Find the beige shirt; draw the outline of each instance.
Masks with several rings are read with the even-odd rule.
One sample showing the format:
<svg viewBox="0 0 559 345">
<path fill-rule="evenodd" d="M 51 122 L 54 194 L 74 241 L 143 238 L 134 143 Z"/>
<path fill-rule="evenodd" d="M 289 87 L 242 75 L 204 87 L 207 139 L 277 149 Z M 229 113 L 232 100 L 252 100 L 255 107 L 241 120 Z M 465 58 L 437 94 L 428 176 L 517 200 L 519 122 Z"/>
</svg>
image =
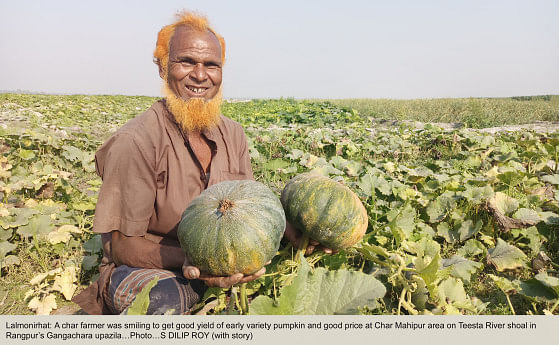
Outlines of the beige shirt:
<svg viewBox="0 0 559 345">
<path fill-rule="evenodd" d="M 177 240 L 176 228 L 186 207 L 208 186 L 227 180 L 254 179 L 250 163 L 247 140 L 241 125 L 234 121 L 222 116 L 218 127 L 201 132 L 210 141 L 212 149 L 212 158 L 209 169 L 209 180 L 189 146 L 187 134 L 180 130 L 171 113 L 167 110 L 164 99 L 153 104 L 150 109 L 125 124 L 99 148 L 95 157 L 97 173 L 103 180 L 96 207 L 93 228 L 94 232 L 103 234 L 104 257 L 100 267 L 100 277 L 95 287 L 90 287 L 74 299 L 87 313 L 100 313 L 104 293 L 114 265 L 110 252 L 110 231 L 117 230 L 128 236 L 142 236 L 158 244 L 162 238 Z"/>
</svg>

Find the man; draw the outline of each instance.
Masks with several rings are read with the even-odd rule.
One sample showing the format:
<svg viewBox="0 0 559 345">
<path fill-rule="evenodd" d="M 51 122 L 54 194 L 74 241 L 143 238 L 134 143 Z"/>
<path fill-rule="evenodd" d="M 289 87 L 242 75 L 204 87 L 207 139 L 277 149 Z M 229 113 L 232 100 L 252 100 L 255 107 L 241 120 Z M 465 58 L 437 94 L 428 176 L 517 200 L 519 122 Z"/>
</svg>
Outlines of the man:
<svg viewBox="0 0 559 345">
<path fill-rule="evenodd" d="M 229 277 L 213 277 L 202 274 L 198 268 L 189 264 L 178 242 L 176 231 L 182 213 L 192 200 L 209 186 L 227 180 L 253 179 L 246 138 L 241 125 L 220 115 L 222 72 L 225 56 L 225 41 L 208 24 L 207 19 L 187 12 L 179 15 L 176 22 L 161 29 L 159 33 L 154 57 L 164 84 L 165 99 L 157 102 L 148 110 L 127 123 L 102 145 L 96 154 L 96 168 L 103 181 L 99 195 L 93 228 L 94 232 L 102 234 L 104 254 L 99 270 L 100 276 L 96 283 L 74 298 L 87 314 L 123 313 L 141 289 L 155 277 L 159 278 L 158 284 L 151 289 L 149 314 L 158 314 L 167 312 L 186 313 L 198 301 L 207 286 L 227 287 L 256 279 L 265 272 L 265 268 L 251 275 L 235 274 Z M 293 244 L 298 242 L 297 232 L 288 227 L 286 236 Z"/>
</svg>

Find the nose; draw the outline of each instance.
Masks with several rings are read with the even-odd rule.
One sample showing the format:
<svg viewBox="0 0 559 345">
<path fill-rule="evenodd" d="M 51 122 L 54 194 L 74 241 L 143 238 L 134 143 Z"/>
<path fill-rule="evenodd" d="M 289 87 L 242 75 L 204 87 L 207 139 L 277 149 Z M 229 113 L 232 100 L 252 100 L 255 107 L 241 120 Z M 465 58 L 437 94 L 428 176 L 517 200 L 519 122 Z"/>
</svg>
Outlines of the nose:
<svg viewBox="0 0 559 345">
<path fill-rule="evenodd" d="M 207 73 L 206 68 L 203 63 L 198 63 L 196 64 L 195 64 L 193 69 L 191 73 L 190 72 L 190 77 L 194 80 L 200 82 L 205 81 L 207 78 Z"/>
</svg>

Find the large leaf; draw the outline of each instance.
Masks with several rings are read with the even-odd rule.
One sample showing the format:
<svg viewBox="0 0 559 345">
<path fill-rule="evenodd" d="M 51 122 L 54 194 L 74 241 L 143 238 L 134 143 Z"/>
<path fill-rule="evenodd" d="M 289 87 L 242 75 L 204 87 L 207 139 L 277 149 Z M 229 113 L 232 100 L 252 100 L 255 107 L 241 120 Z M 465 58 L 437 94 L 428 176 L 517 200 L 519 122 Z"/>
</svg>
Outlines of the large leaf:
<svg viewBox="0 0 559 345">
<path fill-rule="evenodd" d="M 553 175 L 548 175 L 544 176 L 541 178 L 543 182 L 544 181 L 555 185 L 559 185 L 559 174 L 555 174 Z"/>
<path fill-rule="evenodd" d="M 523 295 L 534 301 L 545 301 L 549 302 L 557 299 L 557 293 L 551 288 L 540 281 L 536 279 L 532 279 L 525 281 L 520 281 L 518 293 Z"/>
<path fill-rule="evenodd" d="M 10 210 L 13 215 L 6 217 L 0 217 L 0 225 L 5 229 L 13 228 L 28 224 L 29 220 L 33 215 L 38 213 L 38 211 L 30 208 L 15 208 Z"/>
<path fill-rule="evenodd" d="M 500 238 L 498 238 L 497 243 L 495 247 L 488 250 L 487 260 L 488 264 L 493 264 L 498 271 L 503 271 L 507 269 L 512 269 L 517 268 L 523 266 L 526 259 L 526 256 L 521 250 L 514 246 L 509 244 Z"/>
<path fill-rule="evenodd" d="M 39 215 L 32 218 L 27 225 L 22 226 L 18 228 L 17 233 L 21 236 L 26 238 L 31 237 L 36 238 L 45 237 L 53 230 L 54 226 L 52 223 L 52 217 L 45 215 Z"/>
<path fill-rule="evenodd" d="M 312 273 L 305 259 L 300 264 L 298 273 L 292 284 L 281 289 L 277 303 L 267 296 L 259 296 L 252 301 L 249 310 L 250 314 L 261 315 L 279 314 L 286 315 L 300 315 L 317 314 L 321 315 L 342 314 L 356 314 L 359 307 L 367 306 L 373 309 L 376 305 L 376 299 L 383 297 L 386 292 L 385 286 L 372 276 L 360 272 L 343 270 L 329 271 L 323 268 L 316 268 Z"/>
<path fill-rule="evenodd" d="M 542 284 L 545 286 L 554 290 L 557 296 L 559 296 L 559 278 L 554 277 L 550 276 L 546 273 L 541 272 L 536 275 L 535 278 L 537 280 Z"/>
<path fill-rule="evenodd" d="M 386 216 L 389 221 L 389 225 L 394 235 L 400 242 L 404 240 L 409 237 L 415 228 L 415 223 L 414 221 L 416 213 L 415 209 L 409 204 L 405 204 L 407 205 L 400 209 L 395 209 L 388 212 Z"/>
<path fill-rule="evenodd" d="M 437 228 L 437 233 L 444 238 L 448 243 L 460 242 L 464 241 L 470 238 L 480 231 L 483 224 L 482 220 L 478 220 L 474 226 L 472 219 L 468 219 L 456 225 L 452 228 L 445 222 L 439 224 Z"/>
<path fill-rule="evenodd" d="M 494 282 L 497 287 L 502 291 L 507 294 L 509 293 L 513 293 L 517 292 L 520 288 L 519 283 L 518 281 L 512 281 L 504 277 L 498 276 L 491 274 L 489 274 L 489 276 Z"/>
<path fill-rule="evenodd" d="M 494 196 L 494 200 L 496 207 L 502 214 L 506 215 L 510 214 L 515 211 L 518 207 L 518 205 L 519 205 L 517 200 L 501 192 L 496 192 Z"/>
<path fill-rule="evenodd" d="M 150 303 L 149 294 L 152 289 L 157 283 L 159 279 L 158 277 L 154 277 L 150 282 L 145 285 L 142 289 L 136 296 L 134 300 L 131 304 L 127 309 L 126 314 L 129 315 L 146 315 Z"/>
<path fill-rule="evenodd" d="M 17 248 L 17 245 L 6 241 L 2 241 L 1 243 L 0 241 L 0 260 L 5 257 L 8 253 Z"/>
<path fill-rule="evenodd" d="M 487 250 L 483 244 L 479 241 L 475 239 L 470 239 L 465 242 L 464 246 L 463 246 L 457 250 L 456 254 L 462 256 L 467 257 L 471 257 L 479 255 L 484 254 Z"/>
<path fill-rule="evenodd" d="M 462 194 L 466 199 L 476 205 L 492 197 L 494 193 L 492 187 L 488 185 L 482 187 L 474 187 L 466 186 L 466 190 Z"/>
<path fill-rule="evenodd" d="M 92 254 L 96 253 L 101 252 L 103 248 L 101 235 L 97 234 L 93 236 L 90 239 L 84 243 L 83 247 L 84 251 L 88 252 Z"/>
<path fill-rule="evenodd" d="M 446 279 L 440 283 L 437 290 L 439 299 L 440 301 L 451 302 L 459 302 L 463 303 L 469 300 L 465 291 L 461 280 L 451 277 Z"/>
<path fill-rule="evenodd" d="M 481 263 L 469 260 L 465 258 L 458 255 L 455 255 L 448 259 L 443 259 L 441 264 L 443 269 L 451 266 L 451 275 L 461 279 L 468 284 L 470 281 L 471 275 L 475 273 L 479 269 L 483 266 Z"/>
<path fill-rule="evenodd" d="M 411 241 L 403 241 L 402 246 L 405 250 L 415 254 L 419 257 L 427 256 L 433 258 L 440 253 L 440 244 L 432 239 L 423 236 L 420 240 L 415 242 Z"/>
<path fill-rule="evenodd" d="M 438 222 L 444 219 L 448 212 L 449 212 L 456 207 L 456 202 L 454 198 L 447 195 L 442 195 L 437 197 L 434 201 L 430 202 L 426 210 L 427 214 L 429 217 L 429 222 L 433 223 Z"/>
<path fill-rule="evenodd" d="M 536 224 L 541 221 L 541 218 L 537 212 L 533 210 L 525 208 L 520 208 L 513 214 L 513 218 L 527 221 L 532 222 Z"/>
</svg>

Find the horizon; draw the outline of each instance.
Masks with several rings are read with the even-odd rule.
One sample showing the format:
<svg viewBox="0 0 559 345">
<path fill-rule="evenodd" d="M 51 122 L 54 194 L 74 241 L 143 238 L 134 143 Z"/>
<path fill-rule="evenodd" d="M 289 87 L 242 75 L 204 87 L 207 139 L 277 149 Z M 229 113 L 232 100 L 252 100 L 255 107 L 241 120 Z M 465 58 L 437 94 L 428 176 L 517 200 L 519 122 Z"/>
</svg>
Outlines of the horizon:
<svg viewBox="0 0 559 345">
<path fill-rule="evenodd" d="M 310 98 L 282 97 L 284 96 L 269 98 L 245 98 L 241 97 L 237 98 L 232 98 L 224 97 L 223 101 L 236 100 L 246 100 L 250 101 L 257 100 L 272 100 L 293 99 L 298 101 L 313 100 L 325 101 L 334 100 L 359 100 L 363 99 L 370 100 L 393 100 L 397 101 L 399 100 L 403 101 L 410 100 L 433 100 L 456 99 L 509 99 L 525 97 L 559 97 L 559 93 L 557 94 L 544 94 L 522 95 L 500 96 L 495 97 L 489 96 L 454 97 L 437 97 L 415 98 L 372 98 L 368 97 L 358 98 Z M 19 95 L 33 95 L 56 96 L 108 96 L 139 97 L 160 98 L 164 98 L 163 94 L 159 96 L 141 95 L 107 94 L 96 94 L 74 93 L 51 93 L 38 91 L 22 90 L 0 90 L 0 95 L 8 94 Z"/>
</svg>

